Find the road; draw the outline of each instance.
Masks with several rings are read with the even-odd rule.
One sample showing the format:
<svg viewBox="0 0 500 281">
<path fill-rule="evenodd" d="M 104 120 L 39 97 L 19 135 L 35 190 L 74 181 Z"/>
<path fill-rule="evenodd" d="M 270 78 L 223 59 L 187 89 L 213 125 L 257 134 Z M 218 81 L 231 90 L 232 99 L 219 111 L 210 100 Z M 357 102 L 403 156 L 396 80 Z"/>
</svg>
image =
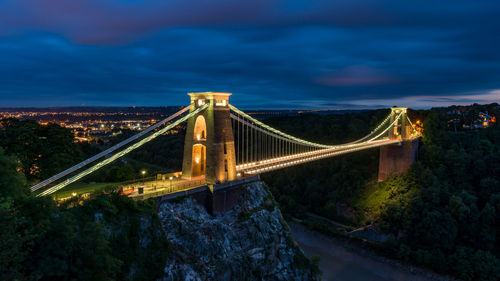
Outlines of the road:
<svg viewBox="0 0 500 281">
<path fill-rule="evenodd" d="M 268 159 L 260 161 L 242 164 L 236 166 L 237 172 L 248 174 L 257 174 L 296 165 L 321 159 L 358 151 L 382 146 L 392 144 L 400 143 L 402 139 L 393 139 L 383 138 L 385 139 L 356 144 L 342 145 L 335 147 L 315 150 L 313 151 L 300 153 Z"/>
<path fill-rule="evenodd" d="M 316 232 L 311 231 L 302 225 L 294 223 L 289 223 L 293 236 L 308 257 L 312 255 L 316 255 L 320 257 L 320 269 L 323 271 L 322 280 L 327 281 L 363 281 L 367 280 L 378 281 L 397 281 L 404 280 L 412 281 L 435 280 L 449 280 L 451 279 L 418 269 L 415 273 L 410 272 L 409 268 L 398 264 L 394 262 L 389 262 L 383 258 L 375 258 L 371 256 L 358 253 L 351 249 L 345 247 L 344 242 L 326 236 Z"/>
</svg>

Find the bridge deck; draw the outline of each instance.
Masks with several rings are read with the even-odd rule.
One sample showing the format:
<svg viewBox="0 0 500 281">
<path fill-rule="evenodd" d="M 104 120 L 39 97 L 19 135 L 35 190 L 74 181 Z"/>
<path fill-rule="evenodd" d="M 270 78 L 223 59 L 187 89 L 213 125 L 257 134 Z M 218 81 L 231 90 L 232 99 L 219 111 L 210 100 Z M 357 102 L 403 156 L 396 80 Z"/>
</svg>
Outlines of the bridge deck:
<svg viewBox="0 0 500 281">
<path fill-rule="evenodd" d="M 402 139 L 384 139 L 381 140 L 358 144 L 354 144 L 335 148 L 322 149 L 310 152 L 301 153 L 287 156 L 264 160 L 262 161 L 239 165 L 236 168 L 239 173 L 250 174 L 256 174 L 270 171 L 282 168 L 296 165 L 320 159 L 366 149 L 392 144 L 400 143 Z"/>
<path fill-rule="evenodd" d="M 31 187 L 32 192 L 54 183 L 54 185 L 40 192 L 37 196 L 49 195 L 73 183 L 111 163 L 184 122 L 189 121 L 185 143 L 183 169 L 183 175 L 188 176 L 203 171 L 204 176 L 188 180 L 177 178 L 173 179 L 149 181 L 121 187 L 123 193 L 135 199 L 145 199 L 193 189 L 205 185 L 207 180 L 212 183 L 239 180 L 248 176 L 348 153 L 398 143 L 418 137 L 420 133 L 411 122 L 407 115 L 407 108 L 392 108 L 390 114 L 373 130 L 361 139 L 343 145 L 329 145 L 313 142 L 295 137 L 267 125 L 240 110 L 228 103 L 229 93 L 202 92 L 204 93 L 190 93 L 191 99 L 190 105 L 142 132 L 58 174 Z M 209 122 L 209 128 L 204 118 L 217 121 Z M 209 167 L 208 172 L 202 169 L 202 165 Z M 70 177 L 55 183 L 66 176 Z M 268 160 L 269 155 L 275 156 Z"/>
<path fill-rule="evenodd" d="M 146 182 L 123 187 L 124 192 L 129 194 L 128 196 L 136 200 L 144 200 L 150 198 L 162 196 L 174 193 L 188 190 L 202 186 L 206 185 L 205 176 L 201 176 L 190 179 L 182 179 L 178 178 L 171 180 L 164 180 L 148 181 Z M 143 193 L 139 193 L 139 188 L 143 189 Z M 133 191 L 130 193 L 127 192 L 128 189 Z"/>
</svg>

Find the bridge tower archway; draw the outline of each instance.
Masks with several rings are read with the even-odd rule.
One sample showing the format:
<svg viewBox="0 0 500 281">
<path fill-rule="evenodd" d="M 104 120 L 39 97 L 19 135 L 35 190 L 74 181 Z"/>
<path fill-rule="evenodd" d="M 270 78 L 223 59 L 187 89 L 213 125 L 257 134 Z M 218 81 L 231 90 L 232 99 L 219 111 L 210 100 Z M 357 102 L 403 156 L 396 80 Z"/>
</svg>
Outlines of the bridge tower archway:
<svg viewBox="0 0 500 281">
<path fill-rule="evenodd" d="M 212 184 L 220 183 L 236 179 L 236 161 L 234 139 L 231 123 L 229 104 L 229 99 L 230 93 L 206 92 L 199 93 L 190 93 L 192 107 L 191 112 L 204 105 L 209 104 L 207 108 L 192 118 L 187 121 L 182 172 L 182 177 L 186 179 L 190 179 L 194 177 L 204 176 L 207 183 Z"/>
<path fill-rule="evenodd" d="M 198 115 L 196 118 L 195 122 L 194 129 L 193 137 L 198 141 L 205 141 L 206 139 L 206 132 L 207 128 L 205 119 L 203 115 Z"/>
<path fill-rule="evenodd" d="M 192 148 L 192 164 L 191 169 L 192 177 L 196 177 L 203 176 L 205 175 L 206 165 L 206 146 L 202 144 L 194 144 Z"/>
</svg>

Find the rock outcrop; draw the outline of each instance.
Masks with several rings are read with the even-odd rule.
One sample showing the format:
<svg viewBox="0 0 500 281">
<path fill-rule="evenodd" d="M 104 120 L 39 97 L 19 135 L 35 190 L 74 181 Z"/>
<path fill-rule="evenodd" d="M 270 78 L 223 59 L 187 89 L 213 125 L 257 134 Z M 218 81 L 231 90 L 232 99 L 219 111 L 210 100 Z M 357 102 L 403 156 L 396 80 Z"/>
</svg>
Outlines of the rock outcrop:
<svg viewBox="0 0 500 281">
<path fill-rule="evenodd" d="M 318 277 L 313 276 L 311 263 L 305 256 L 292 237 L 288 226 L 284 220 L 270 193 L 264 188 L 261 182 L 255 182 L 244 186 L 238 202 L 230 211 L 214 216 L 210 215 L 204 207 L 191 198 L 166 202 L 160 205 L 159 215 L 168 240 L 172 247 L 172 256 L 168 258 L 162 280 L 316 280 Z"/>
</svg>

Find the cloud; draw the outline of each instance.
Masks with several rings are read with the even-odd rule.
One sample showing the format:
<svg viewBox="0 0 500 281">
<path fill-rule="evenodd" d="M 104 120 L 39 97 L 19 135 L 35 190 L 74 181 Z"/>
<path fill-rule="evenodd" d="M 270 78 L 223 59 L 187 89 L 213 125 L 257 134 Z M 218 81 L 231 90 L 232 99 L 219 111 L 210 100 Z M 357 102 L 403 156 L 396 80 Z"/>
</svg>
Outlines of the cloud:
<svg viewBox="0 0 500 281">
<path fill-rule="evenodd" d="M 481 4 L 463 0 L 432 2 L 423 1 L 410 3 L 393 0 L 386 1 L 366 0 L 317 0 L 313 1 L 293 0 L 288 1 L 270 0 L 243 1 L 239 0 L 145 0 L 141 1 L 129 0 L 22 0 L 4 0 L 0 10 L 0 29 L 5 34 L 14 34 L 24 31 L 40 30 L 60 34 L 78 44 L 89 44 L 108 45 L 134 41 L 159 30 L 184 26 L 190 27 L 232 25 L 269 26 L 324 25 L 355 28 L 360 27 L 433 27 L 437 25 L 441 28 L 452 28 L 457 24 L 462 24 L 464 17 L 471 26 L 481 26 L 486 22 L 495 20 L 500 9 L 493 1 Z"/>
<path fill-rule="evenodd" d="M 317 79 L 317 82 L 322 85 L 333 86 L 348 86 L 371 85 L 376 85 L 393 84 L 399 82 L 396 78 L 380 70 L 365 66 L 359 65 L 350 66 L 342 70 L 335 74 L 333 74 L 322 76 Z"/>
<path fill-rule="evenodd" d="M 195 0 L 191 1 L 177 0 L 170 1 L 156 0 L 135 1 L 101 0 L 53 0 L 49 1 L 39 0 L 27 0 L 23 1 L 7 0 L 0 11 L 0 24 L 5 34 L 14 34 L 25 31 L 38 30 L 53 32 L 64 36 L 74 42 L 80 44 L 103 45 L 111 45 L 134 41 L 155 31 L 172 27 L 245 23 L 251 23 L 255 18 L 271 19 L 273 15 L 268 13 L 278 1 L 270 0 L 242 1 L 220 0 Z"/>
<path fill-rule="evenodd" d="M 375 104 L 379 107 L 390 107 L 395 105 L 398 106 L 410 106 L 413 108 L 421 108 L 440 107 L 452 105 L 469 105 L 475 103 L 485 104 L 494 103 L 500 103 L 500 89 L 495 89 L 481 93 L 457 95 L 441 96 L 431 95 L 409 96 L 391 99 L 383 99 L 357 100 L 352 102 L 353 106 Z"/>
<path fill-rule="evenodd" d="M 211 90 L 233 92 L 232 101 L 237 105 L 279 107 L 352 105 L 377 106 L 380 101 L 413 103 L 424 106 L 426 100 L 417 97 L 457 97 L 469 93 L 484 93 L 491 89 L 500 89 L 500 55 L 497 50 L 500 37 L 491 35 L 500 32 L 500 24 L 495 17 L 500 11 L 500 4 L 493 1 L 481 3 L 466 1 L 413 2 L 362 0 L 345 1 L 263 0 L 248 1 L 222 0 L 165 1 L 161 0 L 50 0 L 0 1 L 0 100 L 3 105 L 67 105 L 84 103 L 90 105 L 151 105 L 186 104 L 186 92 Z"/>
</svg>

